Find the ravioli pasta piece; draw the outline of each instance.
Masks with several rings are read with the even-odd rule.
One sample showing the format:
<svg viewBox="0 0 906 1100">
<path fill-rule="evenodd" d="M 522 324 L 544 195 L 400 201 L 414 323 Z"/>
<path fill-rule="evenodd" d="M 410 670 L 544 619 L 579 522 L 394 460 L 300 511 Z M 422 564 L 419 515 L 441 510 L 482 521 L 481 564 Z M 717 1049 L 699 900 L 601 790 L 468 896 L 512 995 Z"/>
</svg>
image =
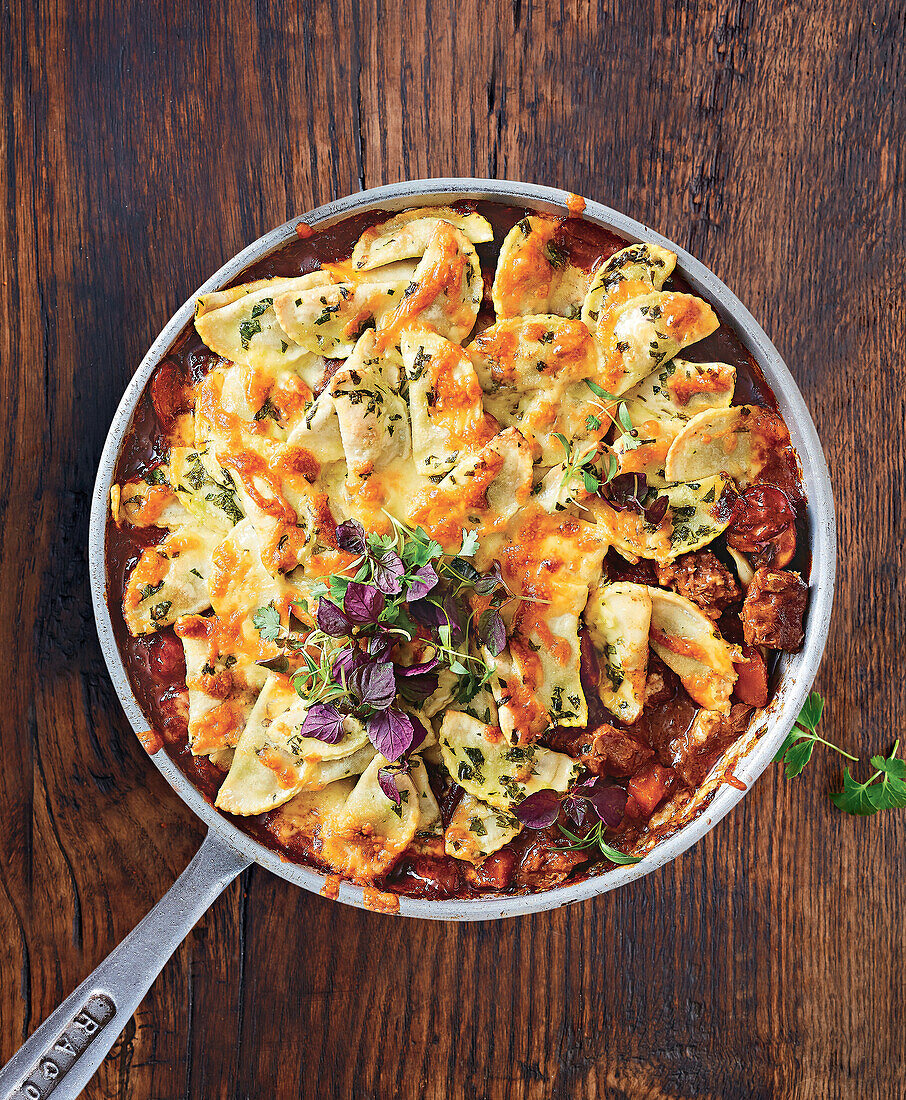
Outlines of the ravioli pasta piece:
<svg viewBox="0 0 906 1100">
<path fill-rule="evenodd" d="M 406 514 L 408 522 L 422 526 L 443 546 L 452 549 L 461 541 L 462 531 L 481 525 L 489 538 L 495 532 L 501 532 L 529 498 L 532 486 L 532 466 L 530 448 L 520 433 L 513 428 L 496 435 L 474 458 L 468 458 L 453 469 L 435 486 L 424 489 L 410 501 Z"/>
<path fill-rule="evenodd" d="M 647 586 L 630 582 L 615 582 L 600 584 L 590 597 L 585 613 L 591 639 L 599 657 L 599 693 L 602 703 L 619 719 L 628 723 L 634 723 L 641 714 L 645 700 L 652 602 Z"/>
<path fill-rule="evenodd" d="M 484 654 L 486 662 L 496 670 L 492 684 L 498 707 L 498 722 L 505 738 L 512 743 L 525 743 L 552 725 L 582 727 L 588 723 L 588 709 L 580 675 L 579 617 L 588 599 L 588 586 L 561 581 L 557 587 L 557 599 L 549 603 L 527 601 L 520 603 L 508 629 L 509 647 L 495 658 L 489 651 Z"/>
<path fill-rule="evenodd" d="M 470 360 L 462 348 L 431 332 L 409 331 L 402 336 L 401 349 L 408 385 L 409 410 L 412 424 L 413 455 L 417 467 L 429 475 L 447 472 L 455 466 L 461 453 L 477 453 L 496 433 L 496 422 L 485 413 L 482 402 L 482 391 Z"/>
<path fill-rule="evenodd" d="M 161 479 L 152 484 L 142 480 L 114 486 L 111 492 L 111 509 L 114 520 L 119 527 L 124 522 L 134 527 L 158 526 L 174 529 L 192 521 L 194 517 L 179 497 L 166 482 L 167 469 L 165 465 L 157 468 L 155 475 Z"/>
<path fill-rule="evenodd" d="M 382 371 L 380 360 L 374 355 L 375 333 L 366 331 L 357 344 L 354 354 L 332 379 L 329 388 L 336 412 L 348 470 L 347 484 L 351 489 L 359 482 L 367 480 L 374 472 L 396 461 L 408 459 L 411 451 L 411 434 L 405 401 L 387 382 Z"/>
<path fill-rule="evenodd" d="M 710 619 L 689 599 L 658 588 L 649 587 L 651 602 L 651 646 L 663 662 L 677 674 L 691 698 L 705 709 L 727 714 L 730 708 L 730 697 L 737 678 L 734 662 L 741 660 L 741 650 L 723 639 Z"/>
<path fill-rule="evenodd" d="M 185 655 L 189 707 L 188 726 L 189 745 L 193 755 L 211 755 L 223 750 L 235 747 L 267 678 L 267 671 L 241 653 L 212 654 L 207 638 L 182 635 L 181 639 Z"/>
<path fill-rule="evenodd" d="M 729 408 L 734 395 L 736 371 L 733 366 L 719 362 L 697 363 L 675 358 L 663 365 L 626 393 L 624 398 L 628 414 L 635 427 L 652 418 L 673 425 L 677 432 L 696 414 L 714 408 Z"/>
<path fill-rule="evenodd" d="M 504 578 L 513 594 L 523 599 L 507 608 L 509 647 L 496 657 L 485 655 L 496 670 L 492 685 L 497 704 L 499 725 L 507 740 L 525 742 L 551 725 L 582 726 L 587 722 L 587 702 L 581 685 L 578 620 L 588 600 L 589 588 L 599 580 L 608 543 L 599 526 L 566 514 L 547 515 L 536 508 L 529 508 L 512 527 L 497 552 Z"/>
<path fill-rule="evenodd" d="M 515 426 L 532 444 L 535 457 L 544 465 L 553 466 L 563 458 L 563 446 L 556 436 L 560 433 L 575 442 L 603 436 L 607 426 L 599 422 L 597 430 L 590 427 L 600 410 L 598 400 L 584 383 L 584 379 L 594 379 L 600 374 L 600 359 L 597 346 L 582 323 L 551 315 L 516 318 L 499 322 L 487 329 L 469 345 L 468 351 L 485 395 L 485 407 L 502 425 Z"/>
<path fill-rule="evenodd" d="M 476 865 L 514 839 L 522 831 L 522 825 L 513 815 L 503 810 L 497 809 L 465 792 L 461 798 L 444 833 L 445 849 L 446 854 Z"/>
<path fill-rule="evenodd" d="M 652 505 L 659 496 L 666 496 L 669 507 L 663 519 L 656 524 L 649 523 L 641 513 L 627 509 L 616 510 L 604 499 L 587 500 L 587 509 L 602 528 L 608 541 L 629 561 L 634 563 L 643 558 L 666 564 L 681 555 L 702 547 L 713 541 L 728 525 L 732 514 L 724 494 L 733 489 L 733 483 L 720 475 L 700 481 L 655 488 L 647 504 Z"/>
<path fill-rule="evenodd" d="M 346 732 L 341 741 L 333 745 L 300 735 L 300 727 L 308 709 L 285 678 L 272 673 L 261 692 L 238 742 L 231 768 L 218 794 L 215 805 L 222 810 L 242 816 L 257 814 L 285 803 L 302 789 L 320 789 L 338 780 L 361 774 L 375 755 L 364 728 L 352 718 L 345 719 Z"/>
<path fill-rule="evenodd" d="M 274 307 L 280 327 L 307 351 L 333 359 L 343 359 L 350 355 L 361 333 L 372 323 L 379 323 L 402 299 L 408 284 L 402 280 L 396 283 L 376 282 L 345 282 L 283 293 L 274 298 Z"/>
<path fill-rule="evenodd" d="M 637 433 L 634 437 L 626 433 L 619 436 L 614 446 L 619 462 L 620 472 L 645 473 L 649 486 L 667 486 L 665 466 L 668 452 L 674 440 L 693 416 L 706 409 L 728 407 L 732 399 L 735 382 L 735 368 L 719 363 L 698 364 L 680 360 L 674 360 L 660 368 L 626 394 L 625 402 L 627 415 Z"/>
<path fill-rule="evenodd" d="M 287 434 L 306 414 L 314 392 L 324 373 L 324 359 L 320 356 L 309 355 L 307 360 L 294 367 L 254 368 L 242 363 L 227 364 L 208 373 L 199 386 L 195 414 L 195 444 L 213 441 L 220 445 L 236 449 L 237 440 L 240 444 L 266 436 L 276 441 L 284 440 Z"/>
<path fill-rule="evenodd" d="M 388 766 L 386 759 L 378 754 L 372 759 L 348 797 L 343 809 L 331 817 L 323 826 L 321 857 L 335 870 L 362 884 L 373 882 L 376 878 L 390 870 L 415 837 L 422 819 L 422 804 L 411 776 L 398 772 L 393 778 L 402 800 L 398 806 L 383 791 L 378 780 L 378 769 Z"/>
<path fill-rule="evenodd" d="M 268 604 L 288 606 L 297 593 L 296 588 L 284 578 L 272 574 L 264 567 L 258 535 L 251 520 L 247 519 L 239 523 L 218 545 L 213 555 L 209 573 L 210 602 L 219 618 L 225 619 L 238 613 L 252 614 L 258 607 Z"/>
<path fill-rule="evenodd" d="M 445 766 L 456 781 L 466 792 L 500 810 L 506 810 L 530 794 L 542 789 L 551 789 L 564 793 L 581 771 L 581 764 L 570 757 L 535 744 L 516 746 L 508 744 L 498 732 L 462 712 L 448 711 L 444 718 L 440 733 L 440 747 Z"/>
<path fill-rule="evenodd" d="M 654 292 L 631 299 L 594 329 L 602 350 L 604 361 L 602 376 L 604 388 L 617 395 L 623 394 L 661 364 L 672 358 L 683 348 L 704 339 L 719 327 L 719 321 L 710 305 L 703 300 L 687 294 Z"/>
<path fill-rule="evenodd" d="M 392 312 L 385 313 L 377 323 L 378 345 L 381 350 L 398 348 L 403 333 L 412 328 L 429 329 L 455 343 L 462 343 L 474 326 L 483 295 L 483 281 L 477 254 L 467 237 L 448 221 L 436 220 L 426 249 L 400 302 Z"/>
<path fill-rule="evenodd" d="M 732 515 L 732 509 L 728 504 L 729 499 L 735 499 L 734 484 L 720 474 L 695 482 L 667 486 L 663 491 L 669 502 L 669 515 L 672 521 L 671 548 L 667 560 L 673 560 L 680 555 L 700 549 L 708 544 L 726 529 Z"/>
<path fill-rule="evenodd" d="M 570 262 L 567 253 L 552 240 L 562 223 L 560 219 L 540 216 L 528 216 L 520 221 L 510 230 L 502 245 L 496 269 L 492 292 L 493 305 L 498 320 L 526 315 L 555 314 L 578 319 L 589 286 L 590 276 Z"/>
<path fill-rule="evenodd" d="M 319 837 L 327 822 L 334 820 L 343 809 L 348 798 L 355 785 L 356 779 L 346 778 L 332 783 L 318 790 L 302 790 L 270 815 L 266 826 L 281 844 L 288 845 L 294 840 L 304 837 L 314 839 Z"/>
<path fill-rule="evenodd" d="M 170 449 L 169 476 L 171 484 L 188 511 L 199 521 L 224 534 L 244 518 L 245 514 L 238 496 L 236 484 L 231 473 L 218 462 L 211 447 L 196 448 L 174 447 Z"/>
<path fill-rule="evenodd" d="M 489 221 L 475 212 L 460 213 L 449 207 L 438 206 L 417 208 L 403 212 L 382 223 L 365 230 L 356 243 L 352 256 L 353 267 L 358 270 L 370 270 L 394 262 L 424 255 L 439 219 L 449 223 L 462 233 L 472 244 L 485 243 L 493 240 L 493 231 Z"/>
<path fill-rule="evenodd" d="M 780 417 L 759 406 L 746 405 L 706 410 L 694 416 L 673 441 L 666 458 L 666 474 L 670 481 L 694 481 L 719 473 L 731 477 L 741 486 L 747 485 L 764 469 L 772 453 L 789 442 L 788 432 Z"/>
<path fill-rule="evenodd" d="M 439 806 L 431 788 L 427 770 L 421 754 L 426 747 L 423 742 L 419 749 L 419 754 L 410 758 L 410 778 L 418 799 L 419 817 L 417 832 L 421 837 L 439 837 L 444 830 Z"/>
<path fill-rule="evenodd" d="M 677 258 L 676 254 L 657 245 L 646 243 L 637 243 L 617 251 L 598 268 L 589 290 L 585 308 L 591 321 L 599 321 L 601 309 L 606 308 L 608 299 L 622 284 L 640 285 L 659 292 L 674 270 Z"/>
<path fill-rule="evenodd" d="M 197 300 L 195 326 L 201 338 L 209 348 L 224 359 L 262 369 L 302 365 L 311 359 L 311 348 L 306 348 L 290 337 L 280 324 L 274 307 L 275 299 L 282 295 L 305 293 L 334 283 L 326 271 L 316 271 L 296 278 L 274 278 L 201 297 Z M 248 292 L 228 300 L 232 292 L 243 289 Z"/>
<path fill-rule="evenodd" d="M 201 612 L 211 606 L 207 582 L 211 569 L 212 554 L 223 538 L 222 532 L 211 530 L 202 523 L 194 522 L 185 525 L 168 535 L 162 542 L 143 551 L 128 580 L 124 594 L 123 607 L 126 624 L 133 635 L 153 633 L 174 622 L 179 616 Z"/>
</svg>

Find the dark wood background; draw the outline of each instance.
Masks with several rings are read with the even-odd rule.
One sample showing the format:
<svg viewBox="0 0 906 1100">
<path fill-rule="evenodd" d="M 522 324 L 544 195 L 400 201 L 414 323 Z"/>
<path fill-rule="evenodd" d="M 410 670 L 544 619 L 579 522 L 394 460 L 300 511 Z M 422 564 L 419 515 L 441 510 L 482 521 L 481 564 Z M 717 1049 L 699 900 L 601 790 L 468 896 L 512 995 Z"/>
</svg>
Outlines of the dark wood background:
<svg viewBox="0 0 906 1100">
<path fill-rule="evenodd" d="M 223 261 L 270 227 L 332 198 L 389 181 L 436 175 L 496 176 L 555 184 L 603 201 L 657 228 L 692 251 L 737 292 L 771 335 L 798 380 L 825 444 L 838 504 L 841 556 L 833 630 L 818 685 L 828 698 L 827 732 L 864 755 L 888 748 L 906 719 L 904 551 L 904 168 L 906 57 L 902 1 L 641 0 L 538 4 L 481 0 L 321 4 L 14 1 L 0 6 L 4 116 L 0 136 L 0 737 L 0 1063 L 136 923 L 184 867 L 201 840 L 200 825 L 164 783 L 131 733 L 109 682 L 95 637 L 86 578 L 87 505 L 104 434 L 123 389 L 147 347 L 176 307 Z M 343 908 L 252 868 L 232 886 L 176 953 L 86 1094 L 90 1099 L 324 1097 L 513 1100 L 619 1098 L 897 1097 L 906 1095 L 904 929 L 906 814 L 857 821 L 833 809 L 824 793 L 839 780 L 838 760 L 821 754 L 797 782 L 770 770 L 738 809 L 683 858 L 628 888 L 565 911 L 480 926 L 407 922 Z"/>
</svg>

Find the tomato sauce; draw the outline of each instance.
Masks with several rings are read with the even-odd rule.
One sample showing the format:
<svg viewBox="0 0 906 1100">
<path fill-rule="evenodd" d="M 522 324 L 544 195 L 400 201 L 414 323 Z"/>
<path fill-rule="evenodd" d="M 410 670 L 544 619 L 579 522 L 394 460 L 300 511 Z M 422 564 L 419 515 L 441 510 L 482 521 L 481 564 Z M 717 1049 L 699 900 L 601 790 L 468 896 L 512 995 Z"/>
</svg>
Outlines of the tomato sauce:
<svg viewBox="0 0 906 1100">
<path fill-rule="evenodd" d="M 131 637 L 122 613 L 124 585 L 142 550 L 163 540 L 165 529 L 118 527 L 108 518 L 106 537 L 107 595 L 116 639 L 133 691 L 151 729 L 140 738 L 150 753 L 163 750 L 212 805 L 226 773 L 204 757 L 193 757 L 188 744 L 185 668 L 181 645 L 171 626 L 153 635 Z M 379 890 L 369 894 L 374 909 L 396 910 L 393 894 L 430 899 L 480 896 L 489 892 L 528 893 L 589 876 L 613 865 L 586 852 L 563 851 L 565 839 L 555 826 L 539 831 L 527 830 L 476 868 L 438 852 L 406 853 Z M 139 400 L 114 473 L 117 484 L 140 478 L 164 460 L 174 415 L 183 411 L 185 387 L 197 384 L 218 361 L 202 342 L 189 322 Z M 726 744 L 699 757 L 687 741 L 697 709 L 673 673 L 651 657 L 663 680 L 663 690 L 647 703 L 640 720 L 625 731 L 654 749 L 656 762 L 643 766 L 645 792 L 663 800 L 674 790 L 699 783 Z M 374 211 L 349 217 L 324 230 L 301 224 L 294 240 L 248 267 L 231 285 L 262 278 L 299 276 L 326 264 L 347 261 L 361 232 L 389 217 L 387 212 Z M 684 357 L 697 362 L 721 361 L 736 367 L 736 403 L 754 403 L 776 411 L 776 400 L 761 371 L 733 329 L 723 321 L 715 333 L 682 352 Z M 576 216 L 562 217 L 552 240 L 576 266 L 590 272 L 629 242 Z M 777 454 L 758 481 L 783 491 L 795 512 L 795 554 L 787 567 L 809 576 L 808 533 L 800 472 L 795 452 L 790 446 Z M 284 840 L 277 810 L 251 819 L 224 814 L 238 827 L 288 860 L 324 869 L 316 841 L 300 835 Z M 465 201 L 454 205 L 460 211 L 476 210 L 492 224 L 496 241 L 476 246 L 487 288 L 491 286 L 500 242 L 515 224 L 533 211 L 495 203 Z M 608 841 L 627 851 L 642 835 L 655 806 L 644 805 L 640 775 L 616 780 L 630 790 L 624 822 Z M 597 672 L 587 660 L 583 643 L 582 677 L 589 705 L 589 728 L 554 731 L 578 745 L 583 735 L 605 722 L 619 730 L 620 724 L 602 707 L 595 688 Z M 611 549 L 604 564 L 610 578 L 657 584 L 652 562 L 628 563 Z M 447 825 L 462 792 L 432 773 L 430 777 Z M 681 275 L 673 275 L 663 289 L 691 292 Z M 322 386 L 339 367 L 340 361 L 327 361 Z M 477 325 L 490 319 L 487 294 Z M 337 880 L 333 875 L 323 893 L 334 897 Z M 657 832 L 659 836 L 674 831 L 669 824 Z M 632 797 L 634 777 L 640 797 Z"/>
</svg>

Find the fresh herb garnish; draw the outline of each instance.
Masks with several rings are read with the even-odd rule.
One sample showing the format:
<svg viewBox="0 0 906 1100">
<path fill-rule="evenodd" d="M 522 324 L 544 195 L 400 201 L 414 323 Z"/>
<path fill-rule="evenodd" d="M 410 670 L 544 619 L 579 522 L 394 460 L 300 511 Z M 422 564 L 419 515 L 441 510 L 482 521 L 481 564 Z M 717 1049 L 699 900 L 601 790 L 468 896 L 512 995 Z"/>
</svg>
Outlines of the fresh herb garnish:
<svg viewBox="0 0 906 1100">
<path fill-rule="evenodd" d="M 332 743 L 343 736 L 347 716 L 363 724 L 374 746 L 390 761 L 400 760 L 427 735 L 418 717 L 402 708 L 419 706 L 438 689 L 437 669 L 444 668 L 480 687 L 487 683 L 494 671 L 493 657 L 506 646 L 506 629 L 499 609 L 513 598 L 496 563 L 490 571 L 481 574 L 473 562 L 479 543 L 476 532 L 464 532 L 458 555 L 447 554 L 423 529 L 409 527 L 391 516 L 392 534 L 380 536 L 366 533 L 360 523 L 352 519 L 336 527 L 337 546 L 356 557 L 343 574 L 333 574 L 314 587 L 316 627 L 300 633 L 283 628 L 278 611 L 272 606 L 257 608 L 252 620 L 262 638 L 281 647 L 279 655 L 261 662 L 267 669 L 292 675 L 296 692 L 310 705 L 299 733 Z M 415 641 L 426 656 L 418 664 L 406 665 L 395 656 L 400 642 L 407 646 Z M 477 656 L 472 650 L 482 645 L 491 657 Z"/>
<path fill-rule="evenodd" d="M 557 822 L 561 812 L 578 828 L 585 828 L 586 832 L 580 836 L 558 822 L 558 830 L 572 842 L 556 850 L 583 851 L 596 848 L 610 861 L 622 865 L 636 864 L 643 858 L 622 853 L 607 843 L 604 838 L 606 828 L 616 828 L 622 820 L 628 796 L 626 790 L 605 779 L 592 777 L 578 784 L 563 797 L 552 789 L 543 789 L 528 796 L 513 808 L 513 813 L 526 827 L 539 830 L 547 828 Z"/>
<path fill-rule="evenodd" d="M 900 743 L 898 738 L 888 757 L 877 755 L 871 757 L 871 765 L 875 770 L 866 781 L 859 783 L 853 777 L 848 767 L 843 768 L 843 791 L 830 793 L 830 800 L 840 809 L 855 816 L 871 816 L 883 809 L 906 808 L 906 762 L 897 756 Z M 777 763 L 784 763 L 786 778 L 798 777 L 810 760 L 816 743 L 822 744 L 850 760 L 858 762 L 858 758 L 817 734 L 817 728 L 824 713 L 824 700 L 818 692 L 811 692 L 804 704 L 794 725 L 774 759 Z"/>
<path fill-rule="evenodd" d="M 829 795 L 836 806 L 848 813 L 860 816 L 870 816 L 884 809 L 906 807 L 906 762 L 896 756 L 900 743 L 898 738 L 894 745 L 888 758 L 878 755 L 871 757 L 871 764 L 875 771 L 864 783 L 858 783 L 852 776 L 848 767 L 844 769 L 844 788 L 842 792 Z"/>
</svg>

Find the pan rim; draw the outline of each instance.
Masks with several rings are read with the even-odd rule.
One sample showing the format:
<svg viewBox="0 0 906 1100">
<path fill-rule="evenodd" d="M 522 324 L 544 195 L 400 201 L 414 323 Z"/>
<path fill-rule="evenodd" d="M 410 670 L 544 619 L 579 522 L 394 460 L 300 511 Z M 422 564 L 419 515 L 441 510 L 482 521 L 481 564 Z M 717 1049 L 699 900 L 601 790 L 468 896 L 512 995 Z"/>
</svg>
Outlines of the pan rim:
<svg viewBox="0 0 906 1100">
<path fill-rule="evenodd" d="M 785 660 L 776 702 L 758 741 L 733 769 L 745 790 L 724 784 L 696 817 L 660 843 L 640 862 L 537 894 L 437 901 L 399 897 L 399 914 L 416 918 L 455 921 L 496 919 L 544 911 L 592 898 L 633 882 L 678 857 L 714 827 L 745 795 L 773 758 L 800 709 L 816 675 L 823 654 L 832 609 L 836 564 L 836 522 L 830 477 L 816 429 L 795 380 L 769 338 L 734 293 L 705 266 L 678 245 L 625 214 L 588 199 L 582 217 L 631 240 L 649 240 L 677 253 L 677 267 L 693 288 L 716 306 L 760 366 L 785 418 L 802 467 L 812 542 L 809 611 L 803 649 Z M 116 641 L 106 600 L 105 545 L 107 503 L 115 465 L 135 408 L 151 374 L 194 313 L 195 298 L 225 285 L 249 265 L 295 238 L 298 223 L 325 228 L 350 215 L 374 208 L 400 209 L 426 199 L 428 205 L 471 198 L 507 202 L 562 214 L 571 193 L 555 188 L 509 180 L 437 177 L 381 186 L 328 203 L 270 230 L 227 261 L 174 313 L 145 355 L 120 400 L 103 447 L 92 497 L 89 531 L 89 577 L 99 641 L 115 691 L 136 734 L 145 730 L 148 724 L 131 689 Z M 289 863 L 232 824 L 213 808 L 162 749 L 150 758 L 183 802 L 216 834 L 242 855 L 299 887 L 320 894 L 328 875 L 299 864 Z M 342 881 L 337 900 L 367 910 L 363 888 Z"/>
</svg>

